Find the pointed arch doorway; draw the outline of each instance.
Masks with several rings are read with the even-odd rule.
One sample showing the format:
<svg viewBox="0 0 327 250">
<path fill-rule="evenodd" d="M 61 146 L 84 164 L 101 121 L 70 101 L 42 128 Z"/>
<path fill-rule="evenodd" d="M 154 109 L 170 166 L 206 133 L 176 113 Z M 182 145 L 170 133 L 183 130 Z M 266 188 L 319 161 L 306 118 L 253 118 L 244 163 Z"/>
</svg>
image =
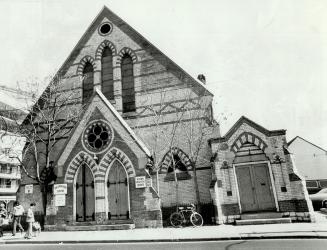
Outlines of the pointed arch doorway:
<svg viewBox="0 0 327 250">
<path fill-rule="evenodd" d="M 91 170 L 86 163 L 82 163 L 78 170 L 76 177 L 75 184 L 76 204 L 75 202 L 76 208 L 76 222 L 95 221 L 95 201 L 94 186 L 94 182 L 93 175 Z"/>
<path fill-rule="evenodd" d="M 128 188 L 129 184 L 128 181 L 128 177 L 124 167 L 119 160 L 114 160 L 109 170 L 107 180 L 107 190 L 108 212 L 108 219 L 111 220 L 129 219 L 129 195 Z"/>
</svg>

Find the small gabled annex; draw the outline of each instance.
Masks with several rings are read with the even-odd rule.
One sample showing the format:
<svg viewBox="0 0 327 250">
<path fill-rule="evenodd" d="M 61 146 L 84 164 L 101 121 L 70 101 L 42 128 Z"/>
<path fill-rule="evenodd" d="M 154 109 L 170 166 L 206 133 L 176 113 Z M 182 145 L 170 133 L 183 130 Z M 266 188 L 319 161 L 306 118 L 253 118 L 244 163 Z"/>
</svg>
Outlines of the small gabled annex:
<svg viewBox="0 0 327 250">
<path fill-rule="evenodd" d="M 285 134 L 286 130 L 268 130 L 243 116 L 235 124 L 226 134 L 225 136 L 209 140 L 214 158 L 214 178 L 210 188 L 212 197 L 216 208 L 216 223 L 229 223 L 243 218 L 248 213 L 254 213 L 263 212 L 263 216 L 284 217 L 288 217 L 294 220 L 311 221 L 312 206 L 305 188 L 304 182 L 299 176 L 288 152 Z M 264 214 L 268 212 L 273 212 L 273 214 Z"/>
</svg>

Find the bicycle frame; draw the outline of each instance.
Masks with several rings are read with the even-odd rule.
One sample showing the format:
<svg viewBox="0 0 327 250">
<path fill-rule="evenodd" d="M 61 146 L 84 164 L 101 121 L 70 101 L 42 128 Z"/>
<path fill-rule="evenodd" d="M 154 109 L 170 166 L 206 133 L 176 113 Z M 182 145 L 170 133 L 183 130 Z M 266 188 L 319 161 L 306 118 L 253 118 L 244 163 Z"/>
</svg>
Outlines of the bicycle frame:
<svg viewBox="0 0 327 250">
<path fill-rule="evenodd" d="M 185 207 L 187 208 L 182 207 L 178 207 L 178 212 L 182 215 L 183 219 L 183 224 L 184 224 L 189 221 L 190 221 L 190 217 L 195 213 L 195 208 L 193 207 Z"/>
</svg>

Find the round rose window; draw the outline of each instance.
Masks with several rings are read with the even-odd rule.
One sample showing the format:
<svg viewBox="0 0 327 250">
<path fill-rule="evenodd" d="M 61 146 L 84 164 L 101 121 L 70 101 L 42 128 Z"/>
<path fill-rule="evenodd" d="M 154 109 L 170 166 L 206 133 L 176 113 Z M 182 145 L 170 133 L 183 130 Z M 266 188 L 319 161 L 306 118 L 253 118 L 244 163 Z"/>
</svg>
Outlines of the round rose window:
<svg viewBox="0 0 327 250">
<path fill-rule="evenodd" d="M 109 34 L 112 30 L 112 25 L 108 22 L 104 23 L 98 28 L 98 30 L 100 34 L 100 35 L 104 36 Z"/>
<path fill-rule="evenodd" d="M 93 122 L 85 129 L 83 138 L 84 146 L 89 150 L 95 153 L 98 153 L 105 149 L 111 144 L 112 136 L 112 131 L 109 125 L 103 121 L 97 121 Z"/>
</svg>

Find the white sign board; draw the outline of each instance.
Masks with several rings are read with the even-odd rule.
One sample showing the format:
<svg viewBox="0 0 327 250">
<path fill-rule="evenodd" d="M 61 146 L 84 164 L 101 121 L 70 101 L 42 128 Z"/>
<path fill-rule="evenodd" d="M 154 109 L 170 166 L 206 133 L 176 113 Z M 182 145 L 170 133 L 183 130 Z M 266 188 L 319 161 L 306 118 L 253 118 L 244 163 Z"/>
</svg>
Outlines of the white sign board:
<svg viewBox="0 0 327 250">
<path fill-rule="evenodd" d="M 31 185 L 25 185 L 25 194 L 32 194 L 33 192 L 33 184 L 29 184 Z"/>
<path fill-rule="evenodd" d="M 152 178 L 147 178 L 146 181 L 146 187 L 152 187 L 153 183 L 152 185 Z"/>
<path fill-rule="evenodd" d="M 146 187 L 145 176 L 137 176 L 139 177 L 135 177 L 135 184 L 136 188 L 144 188 Z"/>
<path fill-rule="evenodd" d="M 54 184 L 53 189 L 53 194 L 56 195 L 63 194 L 67 194 L 67 184 Z"/>
<path fill-rule="evenodd" d="M 66 195 L 64 194 L 59 194 L 54 196 L 54 200 L 55 206 L 65 206 Z"/>
</svg>

